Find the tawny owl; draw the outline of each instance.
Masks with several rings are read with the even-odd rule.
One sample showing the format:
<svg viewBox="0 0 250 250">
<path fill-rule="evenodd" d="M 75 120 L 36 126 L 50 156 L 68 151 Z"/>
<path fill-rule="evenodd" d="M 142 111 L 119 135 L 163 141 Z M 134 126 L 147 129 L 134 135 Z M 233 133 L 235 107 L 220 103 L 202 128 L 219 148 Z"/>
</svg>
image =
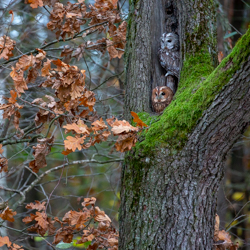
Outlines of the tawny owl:
<svg viewBox="0 0 250 250">
<path fill-rule="evenodd" d="M 165 76 L 171 75 L 179 79 L 180 63 L 179 40 L 179 36 L 173 33 L 164 33 L 161 38 L 161 47 L 159 51 L 159 56 L 161 65 L 166 71 L 167 72 Z"/>
<path fill-rule="evenodd" d="M 153 89 L 152 94 L 152 104 L 154 111 L 158 113 L 162 112 L 165 108 L 166 107 L 169 105 L 173 98 L 173 92 L 169 87 L 165 86 L 161 86 Z"/>
</svg>

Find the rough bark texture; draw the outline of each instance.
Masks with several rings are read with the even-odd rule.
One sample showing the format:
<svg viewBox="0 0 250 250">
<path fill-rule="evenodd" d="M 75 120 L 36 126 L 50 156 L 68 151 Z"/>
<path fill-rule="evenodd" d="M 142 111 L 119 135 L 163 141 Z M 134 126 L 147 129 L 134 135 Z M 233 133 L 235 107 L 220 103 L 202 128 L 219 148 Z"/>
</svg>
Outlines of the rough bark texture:
<svg viewBox="0 0 250 250">
<path fill-rule="evenodd" d="M 225 156 L 242 133 L 248 124 L 250 116 L 249 106 L 250 102 L 250 51 L 249 47 L 250 37 L 249 32 L 236 47 L 233 53 L 226 58 L 217 69 L 213 71 L 216 61 L 215 11 L 211 1 L 197 1 L 180 0 L 176 1 L 177 15 L 181 23 L 178 32 L 181 38 L 183 68 L 179 85 L 175 99 L 160 117 L 141 114 L 142 119 L 146 117 L 151 129 L 142 135 L 135 149 L 127 155 L 122 174 L 120 221 L 120 238 L 119 249 L 130 250 L 141 249 L 213 249 L 213 234 L 217 192 L 220 181 L 223 177 Z M 163 19 L 166 10 L 164 1 L 138 0 L 131 2 L 131 13 L 129 21 L 129 30 L 127 54 L 126 108 L 127 118 L 130 110 L 150 112 L 150 91 L 158 74 L 162 70 L 154 70 L 154 52 L 158 31 L 152 29 L 151 23 L 157 15 Z"/>
</svg>

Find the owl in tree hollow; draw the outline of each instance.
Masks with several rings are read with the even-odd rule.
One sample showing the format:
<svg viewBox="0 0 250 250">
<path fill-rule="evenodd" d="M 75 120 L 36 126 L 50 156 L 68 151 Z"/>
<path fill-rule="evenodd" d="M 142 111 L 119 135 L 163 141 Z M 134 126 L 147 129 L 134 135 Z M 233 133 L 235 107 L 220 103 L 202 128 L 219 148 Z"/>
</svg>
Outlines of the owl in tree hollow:
<svg viewBox="0 0 250 250">
<path fill-rule="evenodd" d="M 161 38 L 161 47 L 159 51 L 160 64 L 167 72 L 165 76 L 167 77 L 169 75 L 179 78 L 180 64 L 179 40 L 179 36 L 173 33 L 164 33 Z"/>
<path fill-rule="evenodd" d="M 162 112 L 165 108 L 166 107 L 169 105 L 173 98 L 174 93 L 173 92 L 169 87 L 165 86 L 161 86 L 153 89 L 152 94 L 152 104 L 154 111 L 158 113 Z"/>
</svg>

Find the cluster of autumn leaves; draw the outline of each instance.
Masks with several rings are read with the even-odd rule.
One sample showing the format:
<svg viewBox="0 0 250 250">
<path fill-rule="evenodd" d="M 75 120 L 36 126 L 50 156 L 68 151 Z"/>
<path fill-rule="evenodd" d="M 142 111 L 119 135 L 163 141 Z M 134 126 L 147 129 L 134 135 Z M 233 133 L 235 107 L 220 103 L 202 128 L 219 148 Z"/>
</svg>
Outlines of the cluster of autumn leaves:
<svg viewBox="0 0 250 250">
<path fill-rule="evenodd" d="M 15 128 L 19 131 L 18 138 L 23 139 L 30 135 L 26 133 L 19 128 L 19 120 L 21 117 L 20 110 L 24 106 L 17 103 L 18 99 L 22 102 L 28 103 L 20 97 L 28 88 L 28 83 L 33 83 L 39 75 L 45 79 L 39 86 L 41 88 L 51 88 L 54 92 L 54 96 L 46 94 L 44 98 L 37 98 L 28 104 L 39 108 L 35 118 L 35 122 L 37 129 L 37 133 L 41 132 L 45 124 L 55 122 L 64 128 L 66 133 L 72 132 L 72 136 L 67 136 L 64 142 L 65 149 L 62 153 L 66 155 L 77 150 L 86 149 L 96 144 L 107 140 L 112 131 L 114 136 L 118 136 L 115 146 L 118 151 L 123 152 L 130 150 L 136 143 L 137 134 L 146 124 L 141 121 L 136 113 L 131 112 L 137 125 L 136 128 L 124 120 L 118 120 L 113 117 L 108 119 L 104 122 L 93 109 L 96 100 L 94 92 L 87 90 L 85 86 L 85 70 L 80 70 L 75 66 L 71 66 L 58 59 L 52 60 L 46 58 L 46 52 L 42 50 L 38 49 L 38 55 L 23 55 L 18 61 L 10 74 L 14 83 L 14 90 L 10 91 L 10 98 L 6 98 L 6 103 L 0 105 L 0 110 L 3 110 L 3 118 L 9 119 L 13 116 L 13 121 Z M 37 140 L 38 144 L 33 147 L 34 151 L 34 160 L 30 162 L 29 167 L 36 173 L 42 168 L 47 166 L 45 158 L 49 153 L 54 141 L 54 137 L 48 138 L 44 137 Z M 25 71 L 27 71 L 27 75 L 25 78 Z"/>
<path fill-rule="evenodd" d="M 115 146 L 118 151 L 123 152 L 130 150 L 136 143 L 138 132 L 148 126 L 141 121 L 136 113 L 131 112 L 136 126 L 132 126 L 129 122 L 112 117 L 105 120 L 93 109 L 96 102 L 95 94 L 85 87 L 85 70 L 81 70 L 76 66 L 69 65 L 70 60 L 74 57 L 78 60 L 82 57 L 86 50 L 98 50 L 102 52 L 108 51 L 110 59 L 117 57 L 121 58 L 124 52 L 126 36 L 126 22 L 122 21 L 117 6 L 118 0 L 96 0 L 94 5 L 86 6 L 84 0 L 80 0 L 73 4 L 69 2 L 65 5 L 56 0 L 25 0 L 33 9 L 47 5 L 52 8 L 50 15 L 50 21 L 47 25 L 48 29 L 54 32 L 57 39 L 71 39 L 79 37 L 85 37 L 93 32 L 104 32 L 107 36 L 95 42 L 89 41 L 82 43 L 76 48 L 65 46 L 60 55 L 63 59 L 51 60 L 45 52 L 46 44 L 32 52 L 18 57 L 17 63 L 13 66 L 10 75 L 13 80 L 14 86 L 9 97 L 5 97 L 5 103 L 0 104 L 0 108 L 3 112 L 3 118 L 11 120 L 16 130 L 14 134 L 16 142 L 37 143 L 33 147 L 34 160 L 30 161 L 29 167 L 35 174 L 42 168 L 47 166 L 46 157 L 50 152 L 55 140 L 49 131 L 51 126 L 55 124 L 65 129 L 65 133 L 71 133 L 64 140 L 64 150 L 62 154 L 67 155 L 77 150 L 82 150 L 101 142 L 106 141 L 111 136 L 118 136 Z M 61 241 L 71 243 L 75 233 L 81 234 L 81 238 L 76 244 L 90 242 L 87 250 L 107 248 L 113 250 L 118 249 L 118 234 L 112 225 L 109 217 L 95 205 L 95 198 L 86 198 L 82 204 L 83 209 L 78 211 L 68 211 L 62 219 L 49 217 L 46 212 L 47 204 L 38 202 L 27 204 L 26 209 L 36 209 L 35 214 L 31 214 L 23 219 L 24 223 L 34 223 L 28 230 L 44 236 L 48 234 L 54 236 L 53 244 L 57 244 Z M 0 37 L 0 59 L 8 60 L 12 57 L 16 42 L 6 35 Z M 29 106 L 38 109 L 32 126 L 27 128 L 20 128 L 19 124 L 24 106 Z M 30 101 L 24 98 L 30 86 L 35 86 L 42 89 L 48 94 Z M 7 204 L 2 210 L 0 218 L 13 223 L 16 214 Z M 9 249 L 22 249 L 22 247 L 10 241 L 9 236 L 0 237 L 0 247 L 6 244 Z M 8 160 L 4 157 L 0 157 L 0 172 L 8 172 Z M 0 154 L 3 154 L 3 145 L 9 145 L 7 136 L 0 146 Z M 82 30 L 81 26 L 87 22 L 89 28 Z M 12 24 L 14 13 L 10 11 Z"/>
<path fill-rule="evenodd" d="M 10 91 L 10 98 L 6 98 L 6 103 L 0 105 L 0 110 L 3 110 L 3 118 L 6 119 L 13 117 L 13 123 L 18 132 L 17 136 L 22 140 L 30 137 L 30 134 L 19 128 L 20 111 L 24 104 L 40 108 L 35 117 L 36 132 L 38 133 L 42 131 L 46 124 L 56 123 L 64 128 L 66 133 L 73 133 L 64 140 L 65 149 L 62 153 L 66 155 L 77 150 L 86 149 L 102 141 L 106 141 L 111 134 L 118 137 L 115 147 L 118 151 L 123 152 L 129 150 L 135 145 L 137 134 L 146 125 L 139 118 L 136 113 L 132 113 L 137 122 L 137 127 L 132 126 L 125 120 L 120 121 L 114 118 L 107 119 L 106 122 L 94 111 L 94 106 L 96 101 L 94 92 L 86 89 L 85 82 L 85 70 L 81 70 L 76 66 L 72 66 L 59 59 L 55 60 L 51 60 L 46 56 L 46 52 L 41 49 L 37 49 L 36 55 L 31 54 L 21 56 L 10 73 L 14 83 L 14 89 Z M 67 60 L 73 56 L 75 56 L 79 59 L 85 48 L 92 49 L 98 49 L 103 52 L 107 49 L 111 58 L 117 57 L 121 57 L 124 51 L 126 30 L 126 23 L 122 22 L 117 28 L 115 24 L 122 21 L 117 10 L 117 0 L 107 1 L 97 0 L 94 6 L 89 6 L 88 12 L 83 0 L 75 4 L 69 3 L 66 5 L 56 2 L 53 6 L 49 22 L 47 27 L 56 32 L 56 37 L 65 39 L 66 36 L 75 37 L 80 31 L 80 26 L 90 19 L 89 26 L 95 26 L 87 31 L 81 36 L 85 36 L 95 28 L 100 32 L 105 31 L 108 36 L 101 41 L 89 42 L 80 45 L 74 52 L 69 48 L 65 48 L 62 52 L 61 56 L 67 57 Z M 33 147 L 34 160 L 30 162 L 29 166 L 36 173 L 42 168 L 47 166 L 46 157 L 49 153 L 54 141 L 53 137 L 37 135 L 37 145 Z M 30 102 L 22 99 L 22 96 L 28 88 L 28 84 L 36 84 L 37 78 L 42 78 L 38 87 L 52 90 L 50 95 L 46 95 L 42 98 L 37 98 Z M 8 60 L 16 43 L 7 36 L 2 36 L 0 42 L 0 50 L 2 47 L 2 52 L 0 56 Z M 45 1 L 27 0 L 33 9 L 46 4 L 52 7 L 51 1 Z M 6 164 L 1 164 L 1 171 L 6 171 Z"/>
<path fill-rule="evenodd" d="M 215 218 L 215 222 L 214 239 L 214 245 L 216 250 L 227 250 L 225 249 L 233 250 L 237 250 L 239 246 L 239 244 L 237 243 L 235 244 L 232 242 L 230 234 L 224 230 L 219 230 L 220 223 L 220 219 L 218 215 L 216 214 Z"/>
<path fill-rule="evenodd" d="M 81 238 L 75 244 L 80 244 L 88 242 L 91 243 L 94 239 L 94 244 L 89 244 L 88 250 L 104 249 L 117 250 L 118 248 L 118 233 L 112 225 L 111 220 L 99 207 L 95 206 L 96 199 L 93 197 L 91 198 L 85 198 L 81 204 L 83 208 L 78 211 L 70 211 L 65 214 L 61 220 L 56 217 L 53 218 L 48 216 L 46 212 L 47 206 L 45 202 L 36 201 L 27 205 L 26 208 L 29 209 L 36 210 L 35 214 L 32 213 L 23 219 L 23 222 L 27 224 L 34 222 L 34 224 L 27 231 L 39 233 L 42 237 L 46 234 L 55 236 L 52 244 L 57 244 L 62 241 L 66 243 L 71 243 L 73 239 L 74 234 L 80 234 Z M 3 237 L 0 237 L 0 247 L 6 245 L 13 250 L 22 248 L 14 243 L 12 244 L 7 236 Z M 0 216 L 3 219 L 11 222 L 15 221 L 13 217 L 17 214 L 7 207 Z M 56 228 L 55 224 L 59 225 Z"/>
</svg>

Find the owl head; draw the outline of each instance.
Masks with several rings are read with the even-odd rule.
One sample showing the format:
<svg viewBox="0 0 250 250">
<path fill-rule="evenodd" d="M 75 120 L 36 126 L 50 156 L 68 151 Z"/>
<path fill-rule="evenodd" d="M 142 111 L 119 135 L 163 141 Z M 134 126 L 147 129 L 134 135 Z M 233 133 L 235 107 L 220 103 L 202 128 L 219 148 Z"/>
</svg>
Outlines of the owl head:
<svg viewBox="0 0 250 250">
<path fill-rule="evenodd" d="M 161 112 L 169 105 L 173 98 L 173 92 L 169 87 L 165 86 L 160 86 L 162 87 L 157 87 L 153 89 L 152 94 L 152 105 L 155 112 Z"/>
<path fill-rule="evenodd" d="M 176 50 L 178 50 L 179 46 L 179 38 L 177 34 L 171 33 L 164 33 L 161 38 L 161 49 Z"/>
</svg>

